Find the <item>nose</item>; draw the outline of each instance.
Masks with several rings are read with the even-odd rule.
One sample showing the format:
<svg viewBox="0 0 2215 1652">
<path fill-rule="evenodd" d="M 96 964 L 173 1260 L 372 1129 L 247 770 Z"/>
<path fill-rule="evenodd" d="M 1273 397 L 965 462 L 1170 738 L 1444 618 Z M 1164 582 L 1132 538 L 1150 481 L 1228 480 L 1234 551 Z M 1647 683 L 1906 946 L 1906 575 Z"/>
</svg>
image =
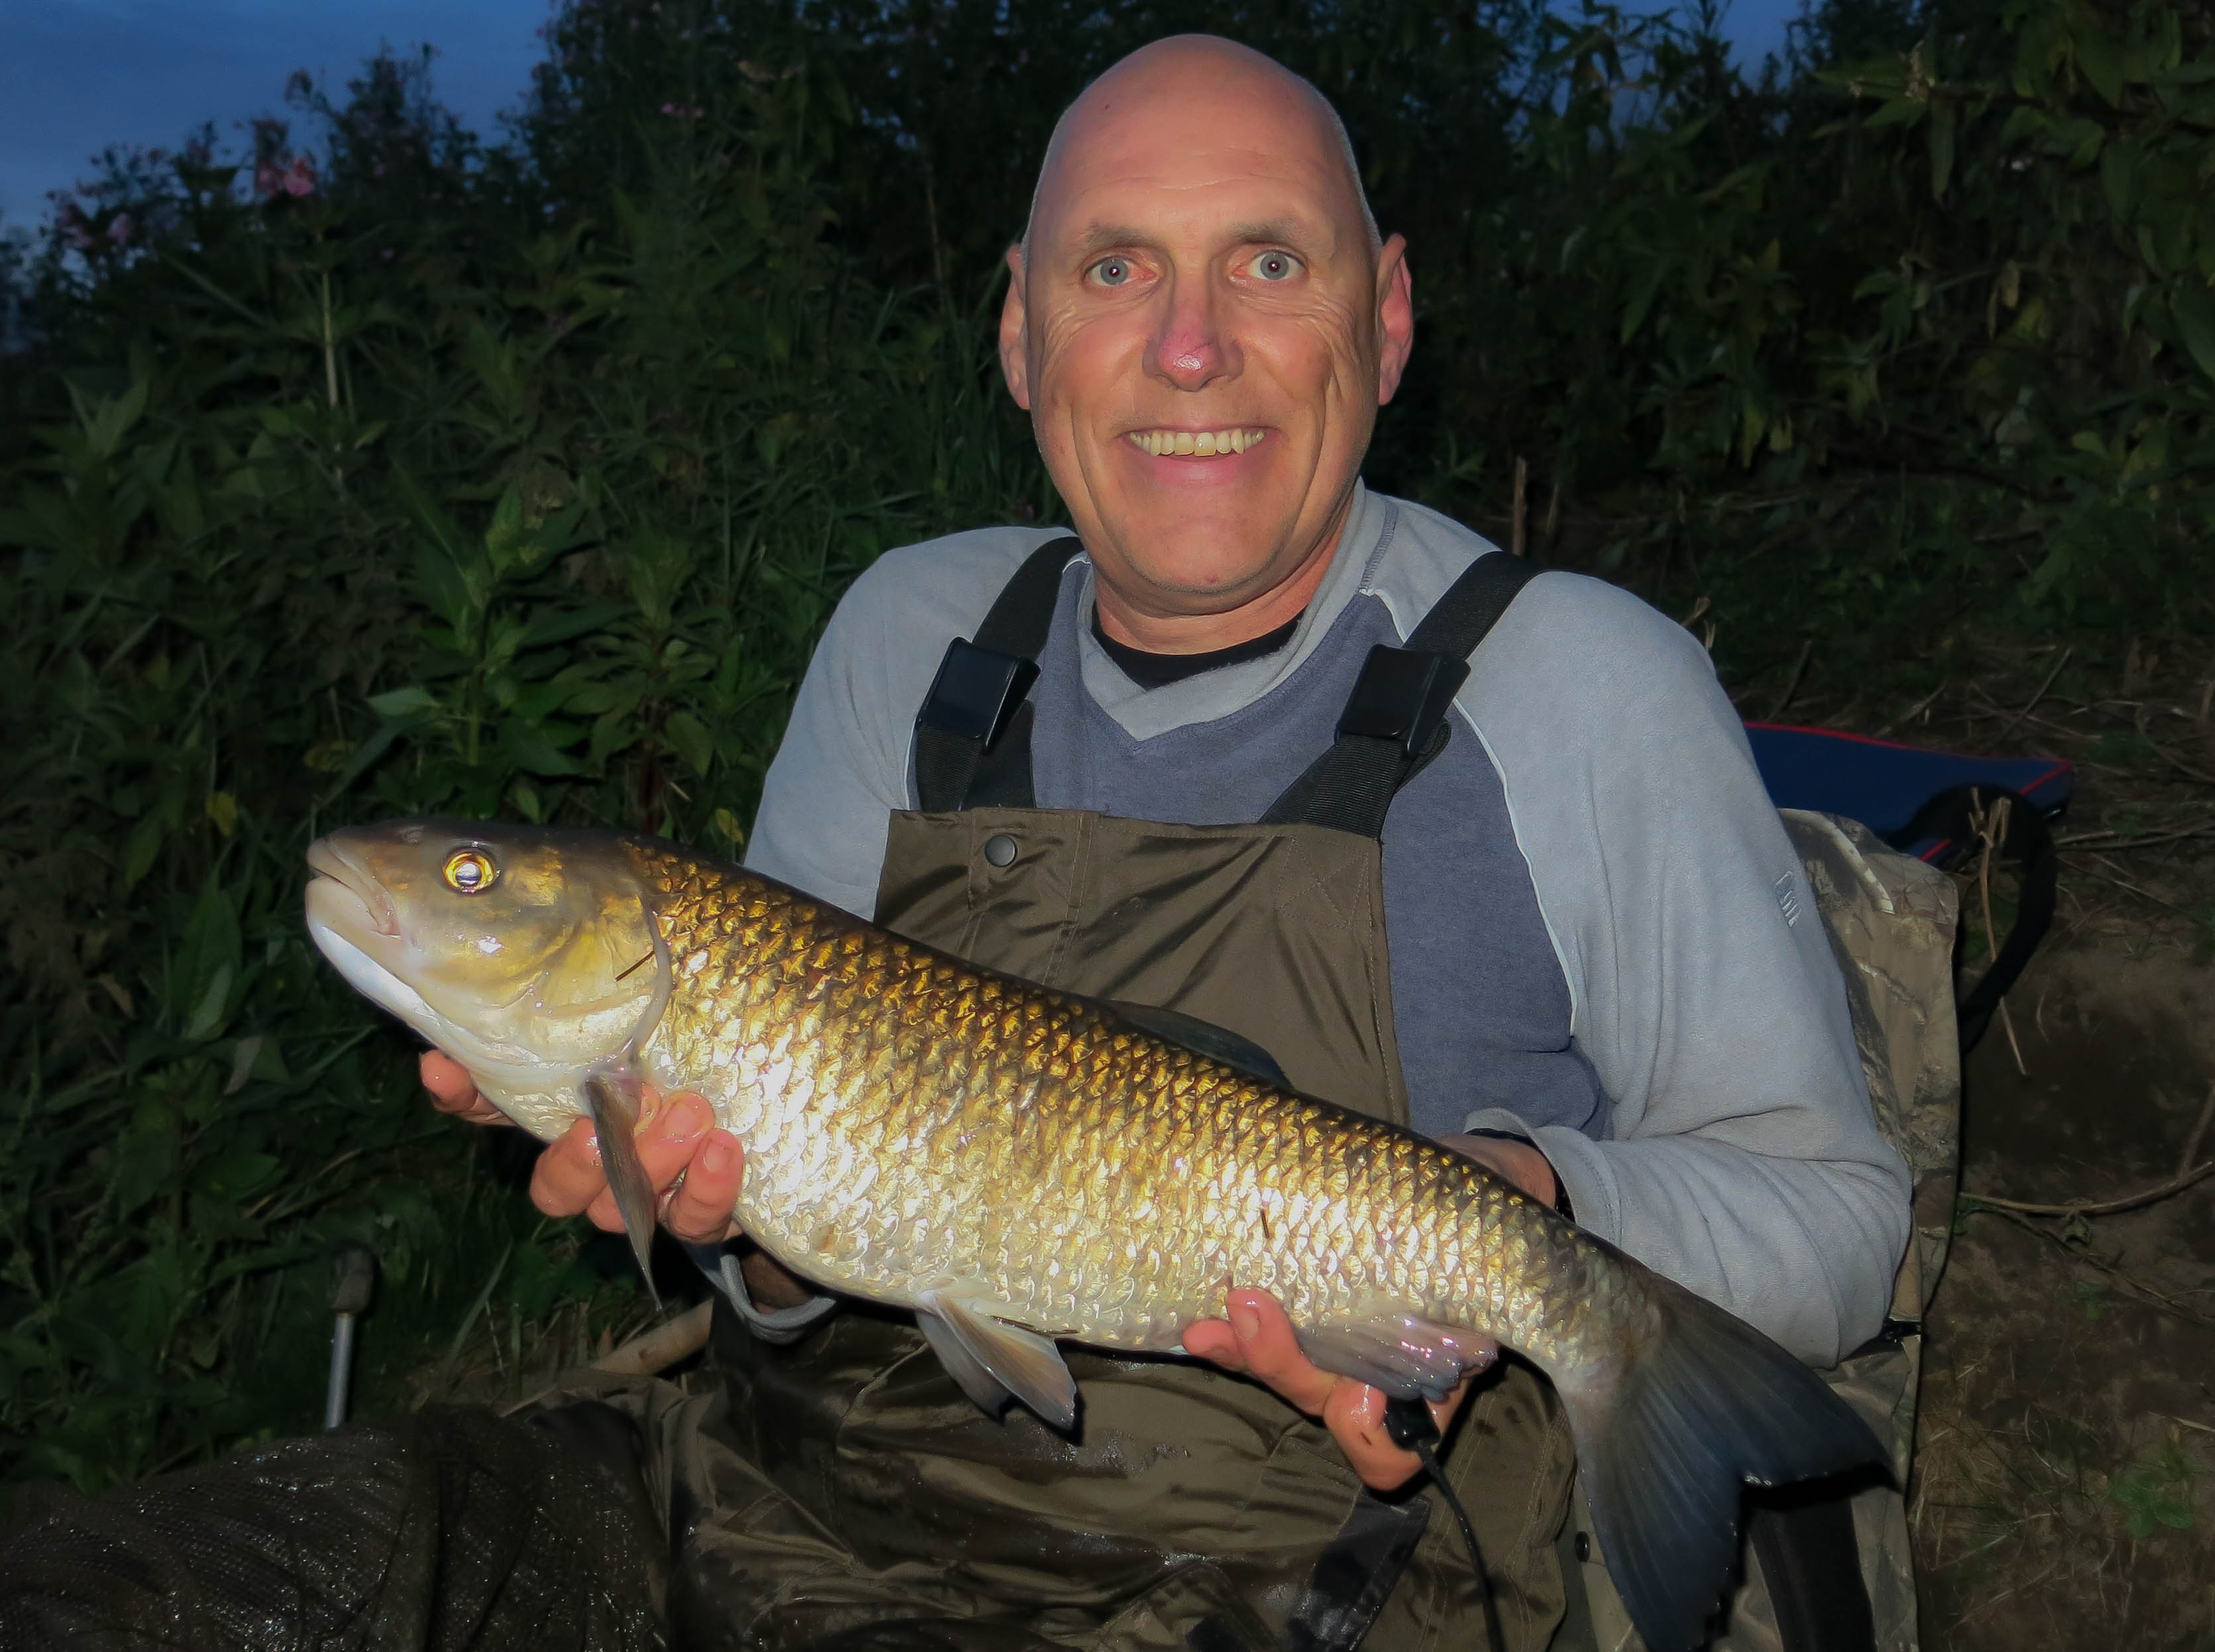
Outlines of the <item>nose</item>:
<svg viewBox="0 0 2215 1652">
<path fill-rule="evenodd" d="M 1236 374 L 1239 356 L 1234 341 L 1224 336 L 1208 283 L 1179 279 L 1170 285 L 1165 311 L 1149 356 L 1149 372 L 1180 390 L 1197 391 L 1217 379 Z"/>
</svg>

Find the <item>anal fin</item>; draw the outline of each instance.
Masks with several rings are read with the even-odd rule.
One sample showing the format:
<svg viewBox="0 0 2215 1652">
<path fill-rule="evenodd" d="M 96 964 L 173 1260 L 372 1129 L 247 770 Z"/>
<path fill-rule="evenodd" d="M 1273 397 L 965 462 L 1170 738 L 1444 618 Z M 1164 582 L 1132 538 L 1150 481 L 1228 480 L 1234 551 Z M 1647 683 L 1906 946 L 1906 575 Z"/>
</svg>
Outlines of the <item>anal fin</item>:
<svg viewBox="0 0 2215 1652">
<path fill-rule="evenodd" d="M 1466 1372 L 1487 1368 L 1498 1356 L 1498 1344 L 1490 1337 L 1471 1329 L 1445 1325 L 1408 1314 L 1389 1313 L 1362 1319 L 1336 1321 L 1297 1330 L 1298 1339 L 1310 1361 L 1321 1368 L 1369 1384 L 1395 1398 L 1444 1399 Z"/>
<path fill-rule="evenodd" d="M 944 1358 L 943 1338 L 959 1345 L 960 1360 L 947 1361 L 949 1373 L 986 1410 L 996 1409 L 982 1397 L 979 1374 L 1028 1406 L 1051 1425 L 1065 1432 L 1073 1428 L 1076 1417 L 1076 1382 L 1052 1339 L 997 1318 L 998 1303 L 949 1291 L 925 1291 L 918 1301 L 918 1319 L 933 1344 Z"/>
<path fill-rule="evenodd" d="M 595 1130 L 602 1166 L 634 1255 L 657 1307 L 661 1304 L 651 1275 L 650 1251 L 657 1218 L 655 1194 L 638 1155 L 635 1136 L 642 1098 L 641 1082 L 625 1069 L 590 1073 L 583 1081 L 583 1092 Z"/>
</svg>

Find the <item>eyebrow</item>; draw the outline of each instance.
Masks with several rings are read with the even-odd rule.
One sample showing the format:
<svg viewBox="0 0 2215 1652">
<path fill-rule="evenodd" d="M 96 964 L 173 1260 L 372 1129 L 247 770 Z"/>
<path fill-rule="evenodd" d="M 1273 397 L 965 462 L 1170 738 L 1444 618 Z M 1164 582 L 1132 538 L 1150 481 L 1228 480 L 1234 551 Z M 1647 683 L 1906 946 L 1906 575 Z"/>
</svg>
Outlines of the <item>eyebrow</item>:
<svg viewBox="0 0 2215 1652">
<path fill-rule="evenodd" d="M 1294 219 L 1280 218 L 1233 226 L 1228 238 L 1235 244 L 1279 243 L 1303 247 L 1318 238 L 1314 227 Z M 1119 248 L 1150 245 L 1156 237 L 1132 225 L 1097 222 L 1089 225 L 1075 242 L 1071 251 L 1081 260 Z"/>
</svg>

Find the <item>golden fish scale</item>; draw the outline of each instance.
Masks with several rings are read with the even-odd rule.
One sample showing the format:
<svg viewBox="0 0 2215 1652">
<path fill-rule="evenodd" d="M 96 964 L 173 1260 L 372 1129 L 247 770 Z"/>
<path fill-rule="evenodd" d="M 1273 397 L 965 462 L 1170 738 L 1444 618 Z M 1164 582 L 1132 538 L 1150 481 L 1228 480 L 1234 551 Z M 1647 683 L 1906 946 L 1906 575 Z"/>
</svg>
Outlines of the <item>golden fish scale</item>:
<svg viewBox="0 0 2215 1652">
<path fill-rule="evenodd" d="M 1583 1364 L 1588 1337 L 1633 1337 L 1651 1316 L 1641 1283 L 1604 1248 L 1470 1159 L 1393 1127 L 1281 1091 L 1108 1019 L 1089 1006 L 969 966 L 764 880 L 634 843 L 671 952 L 676 986 L 645 1057 L 657 1081 L 701 1089 L 748 1151 L 738 1221 L 788 1265 L 834 1288 L 908 1306 L 925 1290 L 950 1288 L 1002 1303 L 1001 1314 L 1046 1333 L 1122 1349 L 1169 1349 L 1193 1320 L 1221 1314 L 1226 1282 L 1270 1289 L 1304 1328 L 1404 1313 L 1486 1331 L 1554 1372 Z"/>
</svg>

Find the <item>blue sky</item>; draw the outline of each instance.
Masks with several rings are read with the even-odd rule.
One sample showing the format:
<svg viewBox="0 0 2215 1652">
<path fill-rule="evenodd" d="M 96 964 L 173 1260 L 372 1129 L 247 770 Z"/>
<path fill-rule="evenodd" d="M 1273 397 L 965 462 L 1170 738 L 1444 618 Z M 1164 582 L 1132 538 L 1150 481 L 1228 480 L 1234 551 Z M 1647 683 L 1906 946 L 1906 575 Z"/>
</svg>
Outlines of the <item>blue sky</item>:
<svg viewBox="0 0 2215 1652">
<path fill-rule="evenodd" d="M 518 101 L 539 50 L 536 32 L 552 9 L 548 0 L 0 0 L 0 224 L 24 224 L 45 216 L 47 193 L 89 174 L 89 158 L 112 143 L 171 147 L 200 122 L 214 120 L 226 141 L 238 142 L 237 126 L 252 115 L 281 112 L 283 84 L 292 70 L 305 67 L 334 89 L 383 42 L 402 49 L 426 41 L 439 49 L 433 81 L 439 97 L 479 132 L 494 133 L 497 113 Z M 1795 0 L 1733 0 L 1726 30 L 1752 62 L 1780 45 Z"/>
</svg>

